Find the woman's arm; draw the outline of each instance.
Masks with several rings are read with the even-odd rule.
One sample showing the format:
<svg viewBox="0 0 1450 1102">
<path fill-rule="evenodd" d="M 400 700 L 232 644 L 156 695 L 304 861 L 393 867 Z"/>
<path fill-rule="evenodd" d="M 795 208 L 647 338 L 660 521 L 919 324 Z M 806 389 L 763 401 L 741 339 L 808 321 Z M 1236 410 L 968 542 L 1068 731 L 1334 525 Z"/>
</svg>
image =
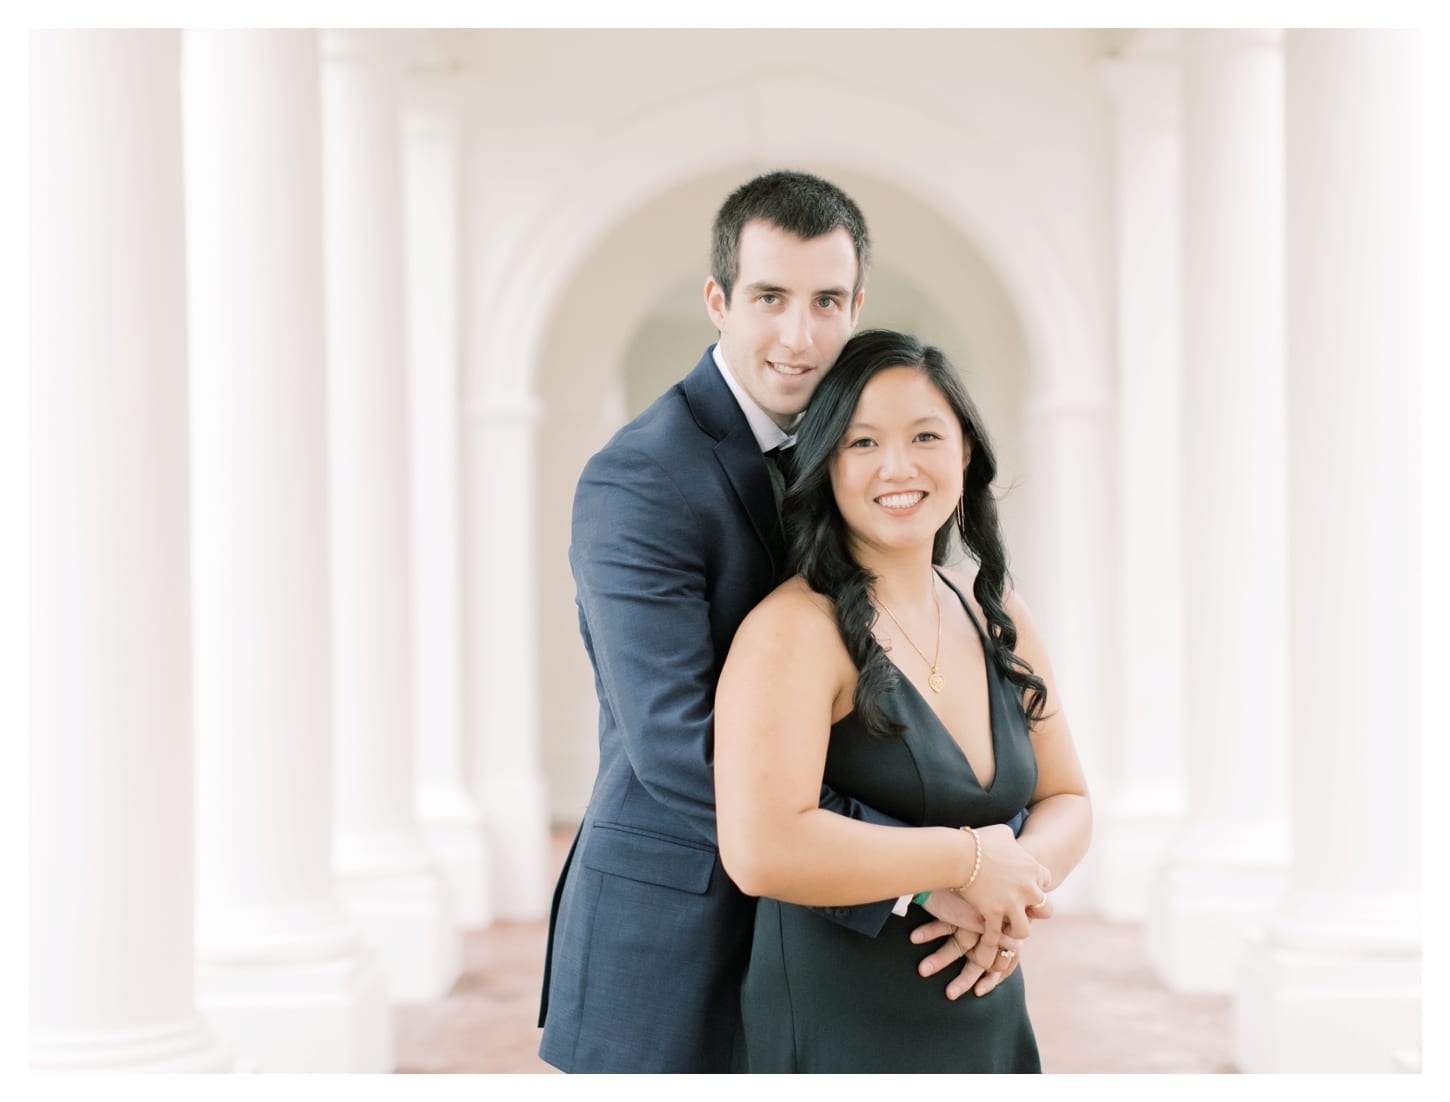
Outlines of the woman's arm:
<svg viewBox="0 0 1450 1102">
<path fill-rule="evenodd" d="M 831 723 L 850 710 L 855 672 L 840 640 L 828 605 L 796 579 L 774 592 L 742 622 L 716 688 L 714 763 L 719 845 L 725 870 L 745 893 L 811 906 L 843 906 L 914 893 L 926 885 L 961 884 L 970 876 L 975 855 L 971 838 L 955 829 L 880 826 L 848 819 L 818 807 Z"/>
<path fill-rule="evenodd" d="M 1086 781 L 1076 752 L 1050 663 L 1031 613 L 1018 594 L 1010 592 L 1004 605 L 1019 632 L 1015 652 L 1024 659 L 1047 686 L 1047 713 L 1032 727 L 1031 738 L 1039 772 L 1026 825 L 1018 839 L 1020 845 L 1049 870 L 1052 877 L 1046 889 L 1056 888 L 1083 858 L 1091 839 L 1092 817 Z"/>
<path fill-rule="evenodd" d="M 715 771 L 719 843 L 724 867 L 743 892 L 810 906 L 840 906 L 917 892 L 924 886 L 948 887 L 964 883 L 973 873 L 977 843 L 966 833 L 946 827 L 892 827 L 853 821 L 818 807 L 831 723 L 850 711 L 856 673 L 840 640 L 829 605 L 797 580 L 778 589 L 747 618 L 736 635 L 717 690 L 715 718 Z M 977 832 L 984 849 L 977 887 L 968 897 L 988 917 L 1018 910 L 1038 897 L 1046 871 L 1011 839 L 1006 827 Z M 1011 844 L 1001 844 L 992 832 L 1000 830 Z"/>
</svg>

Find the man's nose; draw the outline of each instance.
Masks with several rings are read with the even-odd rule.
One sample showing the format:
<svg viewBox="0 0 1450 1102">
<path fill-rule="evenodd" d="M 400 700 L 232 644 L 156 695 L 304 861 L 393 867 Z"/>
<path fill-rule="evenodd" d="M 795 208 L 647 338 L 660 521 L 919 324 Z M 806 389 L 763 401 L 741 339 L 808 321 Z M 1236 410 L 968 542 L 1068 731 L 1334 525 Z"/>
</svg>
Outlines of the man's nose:
<svg viewBox="0 0 1450 1102">
<path fill-rule="evenodd" d="M 813 338 L 812 331 L 812 320 L 808 304 L 794 304 L 782 314 L 779 335 L 780 343 L 787 349 L 793 352 L 802 352 L 811 346 Z"/>
</svg>

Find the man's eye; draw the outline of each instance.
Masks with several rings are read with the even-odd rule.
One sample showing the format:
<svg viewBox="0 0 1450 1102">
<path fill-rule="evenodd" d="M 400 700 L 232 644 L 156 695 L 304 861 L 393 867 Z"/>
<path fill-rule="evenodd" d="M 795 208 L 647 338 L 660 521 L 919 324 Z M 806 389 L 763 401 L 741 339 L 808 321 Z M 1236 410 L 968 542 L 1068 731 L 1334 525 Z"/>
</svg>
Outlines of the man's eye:
<svg viewBox="0 0 1450 1102">
<path fill-rule="evenodd" d="M 765 294 L 760 297 L 761 303 L 767 305 L 773 305 L 778 301 L 778 297 L 774 294 Z"/>
<path fill-rule="evenodd" d="M 822 309 L 830 309 L 836 306 L 836 299 L 829 297 L 823 297 L 817 300 L 818 307 Z"/>
</svg>

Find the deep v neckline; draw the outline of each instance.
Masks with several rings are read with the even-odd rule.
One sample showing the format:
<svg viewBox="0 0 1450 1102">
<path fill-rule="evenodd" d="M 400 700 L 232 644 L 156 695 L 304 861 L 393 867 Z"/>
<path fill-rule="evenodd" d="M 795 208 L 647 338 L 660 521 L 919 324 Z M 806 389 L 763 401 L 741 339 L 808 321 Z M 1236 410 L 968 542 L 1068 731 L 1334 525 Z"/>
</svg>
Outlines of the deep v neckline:
<svg viewBox="0 0 1450 1102">
<path fill-rule="evenodd" d="M 991 667 L 990 642 L 980 623 L 960 590 L 934 567 L 933 572 L 957 597 L 979 637 L 984 657 L 984 675 L 986 680 L 989 726 L 989 740 L 992 750 L 993 773 L 991 782 L 985 786 L 981 783 L 979 774 L 963 746 L 914 683 L 887 654 L 887 660 L 897 672 L 900 678 L 960 755 L 978 788 L 986 794 L 991 793 L 1000 774 L 1000 748 L 998 744 L 999 732 L 994 704 L 994 687 Z"/>
</svg>

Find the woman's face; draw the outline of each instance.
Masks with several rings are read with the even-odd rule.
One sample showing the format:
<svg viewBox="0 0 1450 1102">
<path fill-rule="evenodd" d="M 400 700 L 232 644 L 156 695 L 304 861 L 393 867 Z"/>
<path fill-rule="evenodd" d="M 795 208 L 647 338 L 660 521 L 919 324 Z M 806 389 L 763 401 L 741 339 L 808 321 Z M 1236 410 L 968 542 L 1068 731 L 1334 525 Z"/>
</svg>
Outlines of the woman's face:
<svg viewBox="0 0 1450 1102">
<path fill-rule="evenodd" d="M 944 396 L 923 372 L 913 367 L 894 367 L 879 372 L 868 383 L 831 460 L 829 469 L 835 500 L 855 543 L 885 551 L 930 547 L 936 532 L 954 511 L 962 492 L 964 472 L 968 459 L 960 424 Z"/>
</svg>

